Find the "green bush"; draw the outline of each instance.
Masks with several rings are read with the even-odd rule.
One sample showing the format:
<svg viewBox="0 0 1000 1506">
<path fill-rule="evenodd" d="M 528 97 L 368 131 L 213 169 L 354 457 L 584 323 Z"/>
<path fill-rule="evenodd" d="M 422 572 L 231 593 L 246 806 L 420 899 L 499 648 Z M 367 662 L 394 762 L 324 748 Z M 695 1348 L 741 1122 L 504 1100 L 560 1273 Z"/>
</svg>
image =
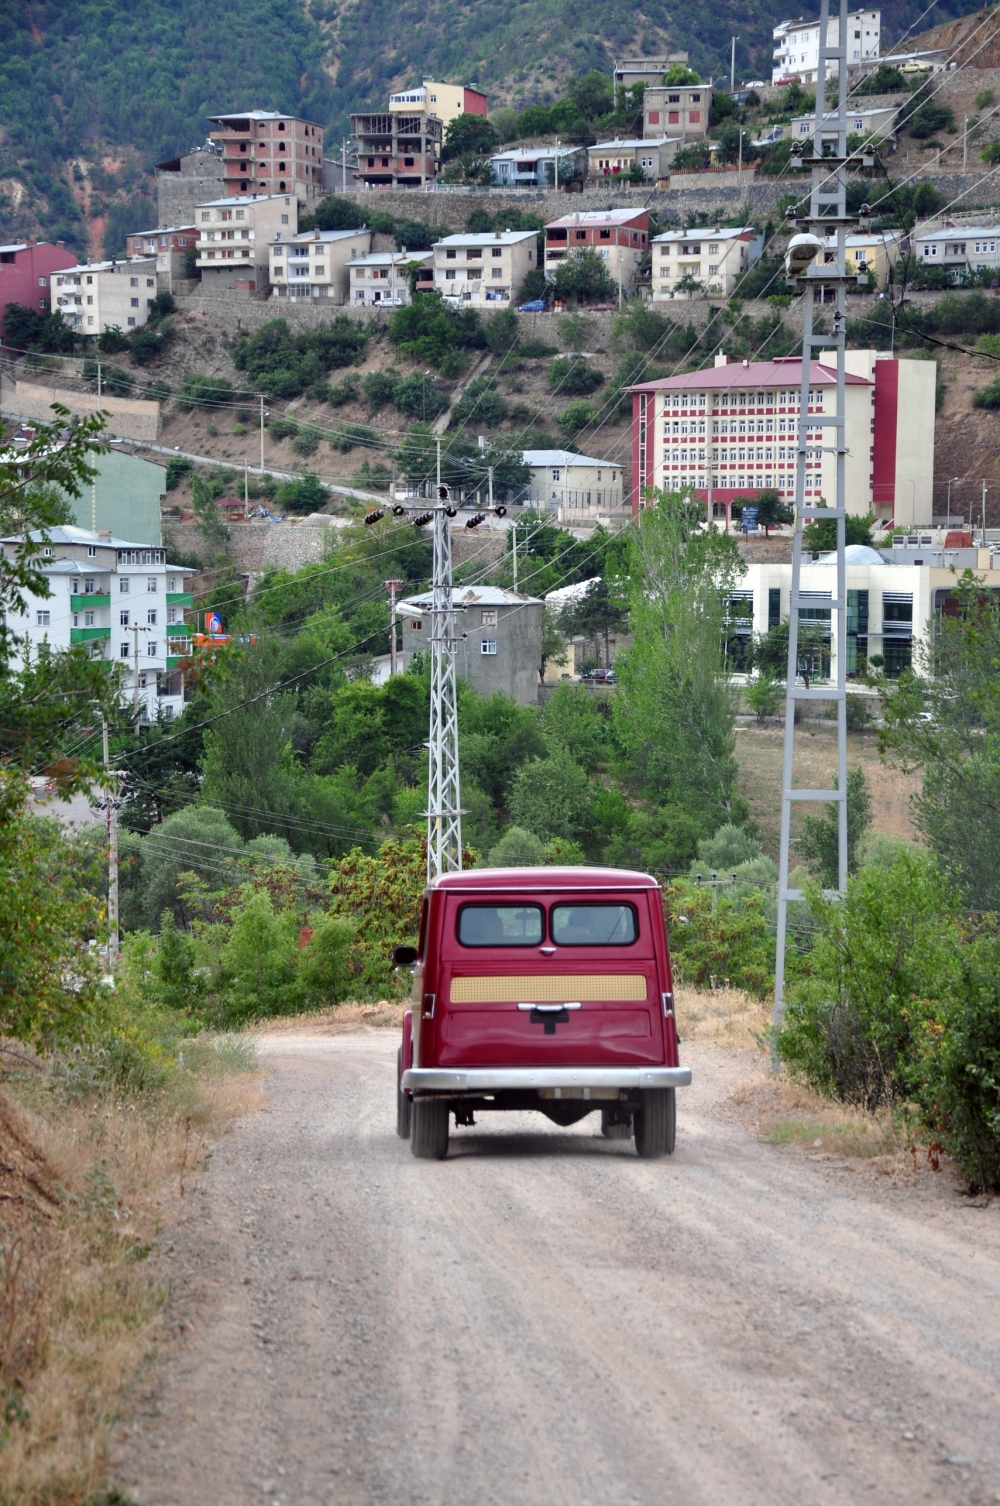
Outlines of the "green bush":
<svg viewBox="0 0 1000 1506">
<path fill-rule="evenodd" d="M 377 436 L 372 428 L 358 424 L 349 424 L 341 427 L 329 439 L 330 448 L 345 454 L 357 446 L 375 447 L 377 443 Z"/>
<path fill-rule="evenodd" d="M 279 485 L 275 494 L 278 505 L 292 513 L 304 515 L 321 510 L 328 500 L 328 493 L 317 476 L 307 472 L 302 478 Z"/>
<path fill-rule="evenodd" d="M 358 377 L 351 373 L 338 383 L 332 385 L 325 382 L 314 385 L 310 390 L 310 395 L 317 400 L 325 402 L 331 406 L 338 407 L 343 406 L 347 403 L 358 399 L 360 385 Z"/>
<path fill-rule="evenodd" d="M 168 491 L 176 488 L 180 481 L 192 468 L 192 462 L 180 456 L 171 456 L 167 462 L 165 484 Z"/>
<path fill-rule="evenodd" d="M 377 411 L 387 404 L 393 402 L 401 379 L 400 374 L 393 366 L 382 370 L 369 372 L 363 379 L 362 385 L 367 402 L 372 411 Z"/>
<path fill-rule="evenodd" d="M 100 365 L 101 369 L 101 381 L 102 393 L 125 398 L 133 394 L 135 384 L 134 378 L 124 369 L 102 361 Z M 84 362 L 81 374 L 84 380 L 96 382 L 98 363 L 91 360 Z"/>
<path fill-rule="evenodd" d="M 132 359 L 140 366 L 149 365 L 161 355 L 168 345 L 167 336 L 157 328 L 147 323 L 135 330 L 130 341 Z"/>
<path fill-rule="evenodd" d="M 297 453 L 306 456 L 311 456 L 318 448 L 323 436 L 323 431 L 315 425 L 309 424 L 303 424 L 300 428 L 297 436 L 294 441 L 293 447 Z"/>
<path fill-rule="evenodd" d="M 451 411 L 449 426 L 454 427 L 467 423 L 482 430 L 490 430 L 501 424 L 508 415 L 508 404 L 494 388 L 489 378 L 481 376 L 467 386 Z"/>
<path fill-rule="evenodd" d="M 711 890 L 686 880 L 670 884 L 665 896 L 672 959 L 677 980 L 692 986 L 709 986 L 714 978 L 746 991 L 763 1000 L 773 987 L 775 947 L 768 916 L 765 894 L 751 891 L 736 902 L 726 890 L 721 890 L 713 903 Z"/>
<path fill-rule="evenodd" d="M 909 118 L 908 123 L 911 135 L 916 139 L 927 140 L 935 135 L 940 131 L 955 132 L 955 124 L 953 112 L 950 106 L 928 99 L 917 107 Z"/>
<path fill-rule="evenodd" d="M 563 395 L 589 395 L 602 385 L 605 379 L 601 373 L 588 365 L 582 359 L 575 357 L 560 357 L 551 362 L 548 373 L 550 389 Z"/>
<path fill-rule="evenodd" d="M 973 394 L 972 403 L 974 407 L 991 410 L 1000 408 L 1000 379 L 999 377 L 985 387 L 980 389 Z"/>
<path fill-rule="evenodd" d="M 115 354 L 124 352 L 129 349 L 129 342 L 119 326 L 113 325 L 103 330 L 98 338 L 97 344 L 100 351 L 106 354 Z"/>
<path fill-rule="evenodd" d="M 559 416 L 557 420 L 561 433 L 567 441 L 573 441 L 582 430 L 598 422 L 599 416 L 598 410 L 582 398 L 569 403 Z"/>
<path fill-rule="evenodd" d="M 289 398 L 297 396 L 321 381 L 331 369 L 351 366 L 362 357 L 368 340 L 360 326 L 345 315 L 337 315 L 328 324 L 313 330 L 293 333 L 284 319 L 271 320 L 251 335 L 243 335 L 234 342 L 232 354 L 236 369 L 246 371 L 257 389 L 274 398 Z"/>
<path fill-rule="evenodd" d="M 399 411 L 413 418 L 423 421 L 431 421 L 446 409 L 449 403 L 448 396 L 437 388 L 433 380 L 424 373 L 414 373 L 398 382 L 393 399 Z"/>
<path fill-rule="evenodd" d="M 182 411 L 187 412 L 196 407 L 204 407 L 213 408 L 221 404 L 231 403 L 236 395 L 232 384 L 225 378 L 198 373 L 191 373 L 184 379 L 175 396 L 176 405 Z"/>
<path fill-rule="evenodd" d="M 299 434 L 299 425 L 293 418 L 279 417 L 272 420 L 268 427 L 268 433 L 275 442 L 279 442 L 287 438 L 293 438 Z"/>
</svg>

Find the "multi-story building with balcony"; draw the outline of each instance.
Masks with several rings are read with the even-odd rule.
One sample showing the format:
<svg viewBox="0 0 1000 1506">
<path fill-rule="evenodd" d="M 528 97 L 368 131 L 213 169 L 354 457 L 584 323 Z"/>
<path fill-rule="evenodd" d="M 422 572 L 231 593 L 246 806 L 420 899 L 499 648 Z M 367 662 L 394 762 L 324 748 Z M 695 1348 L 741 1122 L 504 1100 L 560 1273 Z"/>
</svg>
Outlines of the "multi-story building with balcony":
<svg viewBox="0 0 1000 1506">
<path fill-rule="evenodd" d="M 141 721 L 148 722 L 179 715 L 183 708 L 182 660 L 190 651 L 191 627 L 184 617 L 193 604 L 187 580 L 196 571 L 168 563 L 166 550 L 116 538 L 112 534 L 66 525 L 30 535 L 42 545 L 41 568 L 49 588 L 49 596 L 28 595 L 25 613 L 8 612 L 8 627 L 21 644 L 21 655 L 29 648 L 33 655 L 44 641 L 57 651 L 80 645 L 93 659 L 120 664 L 124 673 L 124 695 L 131 705 L 137 689 Z M 20 540 L 16 537 L 0 538 L 0 552 L 11 558 Z"/>
<path fill-rule="evenodd" d="M 265 289 L 269 284 L 270 245 L 280 237 L 295 237 L 298 226 L 298 202 L 293 194 L 262 197 L 222 198 L 197 205 L 195 214 L 197 234 L 197 267 L 200 271 L 204 293 L 232 291 L 253 295 Z"/>
<path fill-rule="evenodd" d="M 470 233 L 449 235 L 434 245 L 434 289 L 449 298 L 458 299 L 475 307 L 508 303 L 517 292 L 525 277 L 536 265 L 536 231 L 497 231 L 488 233 Z"/>
<path fill-rule="evenodd" d="M 348 302 L 351 288 L 350 269 L 353 263 L 370 252 L 372 233 L 366 228 L 329 231 L 312 230 L 292 237 L 279 236 L 269 246 L 271 297 L 293 301 L 310 301 L 322 299 L 342 305 Z"/>
<path fill-rule="evenodd" d="M 486 118 L 488 110 L 487 96 L 474 87 L 452 85 L 424 79 L 423 85 L 398 92 L 389 96 L 389 111 L 407 114 L 420 112 L 435 116 L 446 126 L 454 119 L 464 113 L 476 114 Z"/>
<path fill-rule="evenodd" d="M 713 93 L 711 85 L 700 83 L 680 86 L 647 86 L 643 95 L 643 137 L 653 139 L 666 135 L 670 137 L 680 136 L 684 142 L 703 139 L 707 132 Z"/>
<path fill-rule="evenodd" d="M 638 167 L 644 180 L 665 186 L 669 183 L 670 167 L 677 152 L 683 146 L 682 137 L 663 134 L 658 137 L 617 139 L 595 143 L 588 148 L 588 170 L 591 175 L 610 182 Z"/>
<path fill-rule="evenodd" d="M 945 269 L 953 282 L 959 282 L 966 271 L 997 267 L 1000 263 L 1000 226 L 981 223 L 960 225 L 942 223 L 932 228 L 928 226 L 919 229 L 913 238 L 914 255 L 921 267 Z"/>
<path fill-rule="evenodd" d="M 742 228 L 683 230 L 667 232 L 654 238 L 652 245 L 651 285 L 653 302 L 662 302 L 678 297 L 693 296 L 700 289 L 730 297 L 737 277 L 757 260 L 763 249 L 763 234 L 758 235 L 750 225 Z"/>
<path fill-rule="evenodd" d="M 757 362 L 734 362 L 720 353 L 713 368 L 636 385 L 633 389 L 632 505 L 639 509 L 646 489 L 693 490 L 707 503 L 710 517 L 729 526 L 733 505 L 752 500 L 759 491 L 775 490 L 786 500 L 795 496 L 802 361 L 798 355 Z M 928 526 L 932 517 L 936 381 L 934 363 L 899 359 L 875 350 L 851 350 L 846 353 L 846 494 L 848 511 L 912 528 Z M 805 504 L 836 496 L 836 455 L 829 424 L 818 423 L 806 431 Z M 810 367 L 807 414 L 828 417 L 836 408 L 836 362 L 833 352 L 814 361 Z"/>
<path fill-rule="evenodd" d="M 548 223 L 545 228 L 544 271 L 552 279 L 558 267 L 567 257 L 589 250 L 596 251 L 606 263 L 609 275 L 625 296 L 634 290 L 640 280 L 641 268 L 649 247 L 649 213 L 645 208 L 577 212 Z"/>
<path fill-rule="evenodd" d="M 382 112 L 351 114 L 352 130 L 357 157 L 357 181 L 367 186 L 422 187 L 436 179 L 440 159 L 444 128 L 441 118 L 425 111 L 394 110 Z"/>
<path fill-rule="evenodd" d="M 322 198 L 324 191 L 323 125 L 275 112 L 252 110 L 208 118 L 212 127 L 209 138 L 221 148 L 223 192 L 227 197 L 291 195 L 307 204 Z"/>
<path fill-rule="evenodd" d="M 51 281 L 55 272 L 76 266 L 77 258 L 73 253 L 66 250 L 64 242 L 51 243 L 28 241 L 0 246 L 0 338 L 2 338 L 5 309 L 9 303 L 29 308 L 42 316 L 51 312 Z"/>
<path fill-rule="evenodd" d="M 794 79 L 803 83 L 816 83 L 819 63 L 820 25 L 819 20 L 800 19 L 783 21 L 773 29 L 774 44 L 772 80 L 775 84 Z M 848 73 L 864 70 L 866 65 L 880 57 L 880 9 L 857 11 L 847 17 L 846 60 Z M 832 48 L 839 48 L 839 16 L 831 14 L 828 23 L 828 45 Z M 837 73 L 837 61 L 830 59 L 826 66 L 827 78 Z"/>
<path fill-rule="evenodd" d="M 415 264 L 417 268 L 415 282 L 417 291 L 432 291 L 434 286 L 433 251 L 407 252 L 405 247 L 395 252 L 372 252 L 351 261 L 347 269 L 350 279 L 350 303 L 359 306 L 402 306 L 411 303 L 410 288 L 407 269 Z"/>
<path fill-rule="evenodd" d="M 188 253 L 195 248 L 197 237 L 196 226 L 193 222 L 189 225 L 160 227 L 130 234 L 127 238 L 126 245 L 129 257 L 155 256 L 159 291 L 173 291 L 176 283 L 185 276 L 185 264 Z"/>
<path fill-rule="evenodd" d="M 52 276 L 52 308 L 63 313 L 64 320 L 83 335 L 97 337 L 110 328 L 117 328 L 126 333 L 145 324 L 157 293 L 157 269 L 155 255 L 119 261 L 109 261 L 78 266 Z"/>
</svg>

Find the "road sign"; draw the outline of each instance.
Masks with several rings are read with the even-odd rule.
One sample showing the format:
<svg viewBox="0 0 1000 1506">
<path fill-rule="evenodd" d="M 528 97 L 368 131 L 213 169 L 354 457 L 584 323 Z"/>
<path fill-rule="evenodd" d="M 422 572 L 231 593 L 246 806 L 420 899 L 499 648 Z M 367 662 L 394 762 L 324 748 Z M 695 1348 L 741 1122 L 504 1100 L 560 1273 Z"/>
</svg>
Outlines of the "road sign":
<svg viewBox="0 0 1000 1506">
<path fill-rule="evenodd" d="M 221 634 L 222 630 L 222 625 L 220 616 L 216 612 L 212 612 L 207 615 L 206 626 L 206 632 L 210 634 Z"/>
<path fill-rule="evenodd" d="M 749 505 L 743 507 L 742 518 L 742 528 L 744 532 L 756 531 L 758 526 L 758 507 L 754 505 Z"/>
</svg>

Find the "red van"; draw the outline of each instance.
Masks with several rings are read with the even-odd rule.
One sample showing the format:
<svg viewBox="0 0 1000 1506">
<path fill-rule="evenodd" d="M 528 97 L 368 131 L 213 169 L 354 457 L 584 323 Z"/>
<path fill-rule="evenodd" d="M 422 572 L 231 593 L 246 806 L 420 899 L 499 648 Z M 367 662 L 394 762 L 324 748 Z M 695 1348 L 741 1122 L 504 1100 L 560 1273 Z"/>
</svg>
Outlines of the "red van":
<svg viewBox="0 0 1000 1506">
<path fill-rule="evenodd" d="M 396 947 L 396 965 L 415 965 L 412 1009 L 405 1014 L 397 1077 L 397 1131 L 416 1156 L 441 1159 L 447 1154 L 451 1114 L 458 1126 L 474 1124 L 474 1111 L 538 1109 L 558 1125 L 569 1126 L 599 1108 L 603 1133 L 610 1138 L 634 1138 L 639 1156 L 652 1159 L 673 1152 L 675 1133 L 675 1088 L 690 1083 L 690 1069 L 679 1066 L 669 955 L 660 890 L 655 878 L 638 872 L 579 866 L 475 870 L 447 875 L 431 883 L 424 894 L 418 947 Z"/>
</svg>

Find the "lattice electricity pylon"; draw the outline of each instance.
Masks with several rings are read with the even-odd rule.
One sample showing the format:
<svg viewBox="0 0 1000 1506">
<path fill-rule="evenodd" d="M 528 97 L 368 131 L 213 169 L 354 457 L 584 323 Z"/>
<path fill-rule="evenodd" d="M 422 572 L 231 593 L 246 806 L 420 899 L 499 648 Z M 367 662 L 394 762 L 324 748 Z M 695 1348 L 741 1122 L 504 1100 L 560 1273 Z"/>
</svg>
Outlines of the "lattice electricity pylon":
<svg viewBox="0 0 1000 1506">
<path fill-rule="evenodd" d="M 431 614 L 431 668 L 427 828 L 427 881 L 446 873 L 462 870 L 462 842 L 457 705 L 455 666 L 455 617 L 452 599 L 452 560 L 451 517 L 456 510 L 449 505 L 447 488 L 439 485 L 433 520 L 432 605 Z"/>
<path fill-rule="evenodd" d="M 847 879 L 847 720 L 846 715 L 847 619 L 845 552 L 846 493 L 845 376 L 846 288 L 859 280 L 846 272 L 846 234 L 859 221 L 846 215 L 846 167 L 873 167 L 874 158 L 847 154 L 847 68 L 848 0 L 839 0 L 838 46 L 828 46 L 829 0 L 822 0 L 813 151 L 801 161 L 813 171 L 808 216 L 793 220 L 799 232 L 790 241 L 786 262 L 789 283 L 804 286 L 802 373 L 799 405 L 794 534 L 791 583 L 782 796 L 774 1023 L 778 1028 L 782 1014 L 788 903 L 801 898 L 801 891 L 789 888 L 791 808 L 794 802 L 836 802 L 838 810 L 838 892 L 845 892 Z M 832 685 L 799 687 L 799 623 L 803 525 L 806 518 L 833 518 L 836 522 L 836 587 L 829 603 L 831 614 Z M 798 701 L 835 700 L 837 713 L 837 789 L 814 789 L 794 787 L 795 711 Z M 813 351 L 819 347 L 836 350 L 836 414 L 809 414 Z M 804 496 L 812 462 L 833 447 L 836 454 L 836 505 L 812 505 Z M 829 289 L 836 297 L 832 336 L 813 334 L 816 293 L 824 304 Z M 837 60 L 838 104 L 836 112 L 825 111 L 826 60 Z M 833 430 L 836 446 L 809 444 L 809 431 Z"/>
</svg>

